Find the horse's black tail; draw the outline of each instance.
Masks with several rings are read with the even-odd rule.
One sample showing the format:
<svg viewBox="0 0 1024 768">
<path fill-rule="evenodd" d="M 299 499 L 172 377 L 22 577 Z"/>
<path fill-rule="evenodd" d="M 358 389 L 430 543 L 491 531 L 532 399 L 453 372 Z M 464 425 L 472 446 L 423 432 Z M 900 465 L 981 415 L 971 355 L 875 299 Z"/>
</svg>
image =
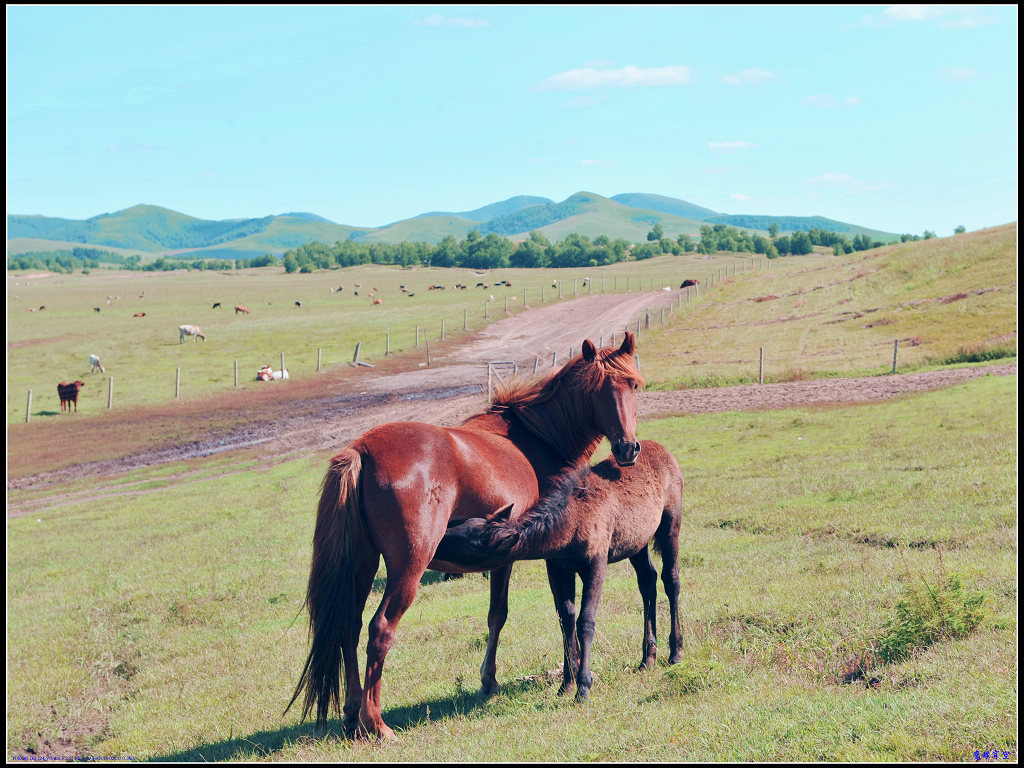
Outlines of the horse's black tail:
<svg viewBox="0 0 1024 768">
<path fill-rule="evenodd" d="M 294 694 L 285 712 L 292 706 L 304 690 L 303 721 L 315 709 L 318 728 L 325 726 L 332 704 L 340 713 L 341 705 L 342 643 L 353 629 L 361 625 L 362 606 L 355 603 L 355 556 L 352 538 L 359 536 L 362 526 L 359 505 L 359 478 L 361 471 L 361 457 L 357 451 L 347 448 L 333 458 L 324 480 L 318 508 L 313 544 L 313 556 L 305 603 L 309 611 L 309 631 L 311 638 L 311 648 Z"/>
</svg>

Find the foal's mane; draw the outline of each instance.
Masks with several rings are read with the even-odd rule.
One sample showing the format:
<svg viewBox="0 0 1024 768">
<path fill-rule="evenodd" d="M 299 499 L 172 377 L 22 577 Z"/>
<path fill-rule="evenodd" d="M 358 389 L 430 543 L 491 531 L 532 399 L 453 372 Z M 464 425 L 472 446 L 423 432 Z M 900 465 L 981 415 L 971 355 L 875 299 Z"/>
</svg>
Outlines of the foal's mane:
<svg viewBox="0 0 1024 768">
<path fill-rule="evenodd" d="M 643 381 L 632 354 L 610 347 L 596 350 L 593 361 L 587 361 L 582 354 L 576 355 L 561 369 L 536 380 L 513 379 L 499 384 L 494 399 L 484 413 L 513 413 L 531 433 L 550 445 L 564 458 L 573 462 L 589 458 L 602 440 L 594 425 L 588 399 L 602 387 L 606 378 L 614 376 L 637 382 L 642 389 Z"/>
</svg>

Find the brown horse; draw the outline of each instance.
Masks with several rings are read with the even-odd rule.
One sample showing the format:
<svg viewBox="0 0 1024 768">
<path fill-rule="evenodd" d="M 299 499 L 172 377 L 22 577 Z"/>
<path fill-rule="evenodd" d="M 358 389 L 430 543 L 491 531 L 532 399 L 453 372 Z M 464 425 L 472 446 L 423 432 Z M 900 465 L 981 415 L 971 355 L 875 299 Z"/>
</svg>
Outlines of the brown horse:
<svg viewBox="0 0 1024 768">
<path fill-rule="evenodd" d="M 587 339 L 581 353 L 559 370 L 533 383 L 514 382 L 500 390 L 492 405 L 458 427 L 448 428 L 409 422 L 388 423 L 370 429 L 333 458 L 325 478 L 318 508 L 306 602 L 310 615 L 311 649 L 289 708 L 304 690 L 303 720 L 315 708 L 318 727 L 324 725 L 332 708 L 344 712 L 345 724 L 388 739 L 395 734 L 382 720 L 380 696 L 382 668 L 400 619 L 412 603 L 426 568 L 456 574 L 480 569 L 435 559 L 434 553 L 450 522 L 486 515 L 510 501 L 525 509 L 534 503 L 554 475 L 569 467 L 587 463 L 603 436 L 608 438 L 619 464 L 634 464 L 641 445 L 635 441 L 637 392 L 644 382 L 634 362 L 634 337 L 628 333 L 619 348 L 598 349 Z M 492 571 L 490 580 L 489 639 L 480 673 L 484 694 L 497 692 L 495 660 L 499 634 L 508 612 L 509 563 Z M 382 555 L 387 569 L 387 581 L 379 607 L 369 625 L 365 679 L 361 688 L 356 649 L 362 624 L 361 615 Z M 342 707 L 339 677 L 344 662 L 346 693 Z"/>
<path fill-rule="evenodd" d="M 595 627 L 595 617 L 608 564 L 629 558 L 635 570 L 644 608 L 643 658 L 639 669 L 652 668 L 656 658 L 656 574 L 647 545 L 652 542 L 663 558 L 662 577 L 670 608 L 669 659 L 672 664 L 680 660 L 681 635 L 678 619 L 678 539 L 684 478 L 677 462 L 669 451 L 656 442 L 644 441 L 635 465 L 619 468 L 611 457 L 593 467 L 572 468 L 559 475 L 538 503 L 510 521 L 511 503 L 486 520 L 475 518 L 449 528 L 434 557 L 490 568 L 515 560 L 546 559 L 549 580 L 562 629 L 564 654 L 562 693 L 569 692 L 576 682 L 578 702 L 587 700 L 592 683 L 590 649 Z M 575 625 L 575 577 L 578 572 L 583 582 L 579 620 Z"/>
</svg>

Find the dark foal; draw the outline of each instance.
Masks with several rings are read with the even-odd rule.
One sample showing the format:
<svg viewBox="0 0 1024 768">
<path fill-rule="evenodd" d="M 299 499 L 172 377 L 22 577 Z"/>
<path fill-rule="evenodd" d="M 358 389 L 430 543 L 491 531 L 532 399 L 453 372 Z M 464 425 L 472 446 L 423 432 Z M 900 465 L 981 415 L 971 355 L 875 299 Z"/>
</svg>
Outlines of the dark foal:
<svg viewBox="0 0 1024 768">
<path fill-rule="evenodd" d="M 633 466 L 618 466 L 611 457 L 591 468 L 571 469 L 559 475 L 542 499 L 513 519 L 511 503 L 486 519 L 474 518 L 449 528 L 434 557 L 488 569 L 517 560 L 544 559 L 563 635 L 564 656 L 562 692 L 569 692 L 576 681 L 578 702 L 588 699 L 591 686 L 590 650 L 595 628 L 595 617 L 608 564 L 629 558 L 635 570 L 644 608 L 643 669 L 653 667 L 656 657 L 656 573 L 647 545 L 652 542 L 663 558 L 662 577 L 670 608 L 669 661 L 676 664 L 680 658 L 678 543 L 684 478 L 675 458 L 659 443 L 643 440 L 638 458 Z M 575 616 L 575 576 L 578 572 L 583 582 L 579 620 Z"/>
</svg>

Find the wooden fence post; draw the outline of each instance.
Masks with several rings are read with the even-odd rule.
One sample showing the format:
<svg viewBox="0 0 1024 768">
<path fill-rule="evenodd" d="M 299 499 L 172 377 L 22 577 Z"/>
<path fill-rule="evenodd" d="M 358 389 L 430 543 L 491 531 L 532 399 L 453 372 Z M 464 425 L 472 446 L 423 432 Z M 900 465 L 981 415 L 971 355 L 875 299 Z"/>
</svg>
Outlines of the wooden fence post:
<svg viewBox="0 0 1024 768">
<path fill-rule="evenodd" d="M 236 358 L 234 361 L 234 387 L 237 388 L 238 386 L 238 362 Z"/>
<path fill-rule="evenodd" d="M 176 370 L 175 393 L 175 399 L 179 399 L 180 387 L 180 366 Z"/>
<path fill-rule="evenodd" d="M 322 348 L 318 346 L 317 361 L 317 373 L 321 372 L 322 352 Z"/>
<path fill-rule="evenodd" d="M 897 370 L 898 341 L 898 339 L 894 340 L 893 361 L 892 370 L 892 374 L 896 374 Z"/>
<path fill-rule="evenodd" d="M 765 348 L 761 347 L 759 357 L 759 384 L 763 384 L 764 358 L 764 349 Z"/>
<path fill-rule="evenodd" d="M 112 409 L 113 395 L 113 391 L 114 387 L 113 384 L 114 380 L 112 375 L 111 377 L 110 375 L 108 385 L 108 410 Z"/>
<path fill-rule="evenodd" d="M 27 404 L 26 408 L 25 423 L 29 423 L 31 414 L 32 394 L 33 394 L 32 389 L 28 389 Z"/>
</svg>

